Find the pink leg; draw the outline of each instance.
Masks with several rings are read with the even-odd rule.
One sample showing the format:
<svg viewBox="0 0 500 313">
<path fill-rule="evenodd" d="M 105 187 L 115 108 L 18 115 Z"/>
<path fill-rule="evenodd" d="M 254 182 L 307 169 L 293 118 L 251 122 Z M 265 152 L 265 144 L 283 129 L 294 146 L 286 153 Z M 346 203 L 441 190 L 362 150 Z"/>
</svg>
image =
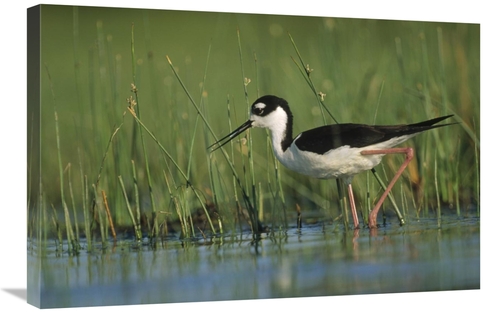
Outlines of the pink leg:
<svg viewBox="0 0 500 313">
<path fill-rule="evenodd" d="M 405 160 L 391 181 L 375 206 L 371 212 L 369 218 L 369 227 L 373 229 L 377 227 L 376 224 L 376 220 L 378 212 L 383 202 L 387 196 L 397 180 L 401 175 L 413 157 L 413 148 L 390 148 L 392 149 L 370 150 L 366 150 L 361 152 L 362 155 L 385 154 L 406 154 L 406 158 Z"/>
<path fill-rule="evenodd" d="M 351 182 L 348 185 L 348 190 L 349 200 L 353 218 L 354 228 L 357 229 L 359 228 L 359 222 L 358 218 L 353 194 Z"/>
</svg>

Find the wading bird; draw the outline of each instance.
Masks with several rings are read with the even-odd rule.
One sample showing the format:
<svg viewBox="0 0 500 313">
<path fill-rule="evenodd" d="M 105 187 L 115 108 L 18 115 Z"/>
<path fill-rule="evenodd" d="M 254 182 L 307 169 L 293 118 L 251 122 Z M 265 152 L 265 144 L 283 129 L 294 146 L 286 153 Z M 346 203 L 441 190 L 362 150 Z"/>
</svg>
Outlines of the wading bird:
<svg viewBox="0 0 500 313">
<path fill-rule="evenodd" d="M 383 202 L 398 179 L 413 157 L 413 151 L 412 147 L 400 148 L 393 148 L 423 131 L 452 124 L 435 124 L 452 116 L 450 115 L 436 118 L 418 123 L 403 125 L 370 125 L 349 123 L 328 125 L 305 131 L 293 138 L 293 115 L 286 100 L 272 95 L 266 95 L 258 99 L 252 104 L 249 119 L 235 130 L 209 147 L 213 151 L 221 147 L 247 129 L 253 127 L 266 128 L 270 130 L 273 150 L 276 157 L 284 166 L 296 172 L 309 176 L 321 179 L 341 178 L 347 183 L 349 200 L 353 218 L 354 227 L 359 229 L 359 224 L 351 182 L 354 175 L 373 168 L 381 162 L 383 156 L 387 154 L 405 154 L 406 158 L 369 215 L 369 227 L 373 229 L 377 227 L 376 221 L 378 212 Z"/>
</svg>

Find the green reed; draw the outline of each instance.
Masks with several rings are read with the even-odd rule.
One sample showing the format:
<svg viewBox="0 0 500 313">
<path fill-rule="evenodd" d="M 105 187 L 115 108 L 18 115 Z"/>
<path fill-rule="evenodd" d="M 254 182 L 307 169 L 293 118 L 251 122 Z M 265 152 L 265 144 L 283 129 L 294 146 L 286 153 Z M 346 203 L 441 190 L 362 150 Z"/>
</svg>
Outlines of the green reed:
<svg viewBox="0 0 500 313">
<path fill-rule="evenodd" d="M 63 247 L 63 236 L 62 234 L 63 232 L 57 217 L 57 212 L 53 204 L 51 204 L 52 210 L 51 220 L 56 234 L 57 242 L 56 246 L 57 246 L 56 250 L 58 251 L 62 251 Z M 69 243 L 69 237 L 68 239 L 68 245 Z"/>
<path fill-rule="evenodd" d="M 148 187 L 153 217 L 153 223 L 152 238 L 156 237 L 158 233 L 158 221 L 156 203 L 153 192 L 153 187 L 150 169 L 149 162 L 148 154 L 147 152 L 143 134 L 143 128 L 139 126 L 139 134 L 141 142 L 142 150 L 144 157 L 145 167 Z M 137 120 L 141 119 L 140 118 L 140 112 L 139 99 L 136 82 L 136 60 L 135 53 L 134 28 L 134 24 L 132 24 L 131 31 L 131 39 L 132 73 L 132 91 L 134 95 L 135 105 L 135 111 L 137 115 Z"/>
<path fill-rule="evenodd" d="M 140 201 L 140 198 L 138 184 L 137 170 L 136 169 L 135 163 L 132 159 L 131 163 L 132 165 L 132 176 L 134 183 L 133 182 L 134 195 L 136 212 L 135 219 L 132 219 L 133 218 L 133 214 L 131 214 L 131 217 L 133 223 L 135 220 L 134 229 L 135 227 L 136 236 L 140 241 L 142 236 L 141 230 L 141 226 L 140 222 L 141 218 Z M 124 189 L 122 185 L 122 190 Z"/>
<path fill-rule="evenodd" d="M 235 207 L 237 210 L 237 214 L 238 222 L 241 232 L 241 225 L 240 216 L 239 212 L 241 211 L 241 205 L 238 194 L 238 177 L 235 175 L 232 176 L 233 190 L 234 194 L 233 195 L 235 203 Z M 228 129 L 230 130 L 234 129 L 232 127 L 231 119 L 232 121 L 231 110 L 231 103 L 228 97 L 227 102 L 227 117 Z M 230 141 L 229 143 L 230 147 L 230 152 L 231 154 L 229 163 L 234 164 L 235 160 L 234 153 L 234 141 Z"/>
<path fill-rule="evenodd" d="M 121 176 L 118 176 L 119 182 L 122 189 L 123 194 L 129 215 L 133 225 L 136 238 L 136 239 L 139 243 L 142 239 L 142 233 L 141 235 L 139 220 L 136 221 L 136 219 L 132 211 L 125 187 L 123 180 Z"/>
<path fill-rule="evenodd" d="M 248 132 L 247 140 L 248 150 L 248 160 L 250 176 L 251 199 L 253 208 L 257 209 L 257 202 L 256 187 L 254 166 L 253 153 L 253 143 L 252 136 L 251 132 Z M 243 86 L 244 96 L 247 108 L 249 109 L 250 107 L 248 92 L 247 87 L 251 80 L 245 75 L 243 55 L 242 54 L 241 41 L 240 32 L 238 28 L 237 32 L 237 36 L 238 48 L 240 64 L 240 69 L 242 77 L 241 81 Z M 257 222 L 258 214 L 253 214 L 252 218 Z M 248 185 L 247 187 L 247 194 L 248 192 Z M 244 180 L 247 181 L 246 177 Z M 246 173 L 246 171 L 243 172 Z"/>
<path fill-rule="evenodd" d="M 87 206 L 89 203 L 89 197 L 88 180 L 86 175 L 81 174 L 82 178 L 81 182 L 82 184 L 82 208 L 84 219 L 84 226 L 87 246 L 87 250 L 90 251 L 92 250 L 92 241 L 91 222 L 89 209 Z"/>
<path fill-rule="evenodd" d="M 69 163 L 67 167 L 68 177 L 68 186 L 73 214 L 73 218 L 75 230 L 73 237 L 74 244 L 76 249 L 80 249 L 79 239 L 80 237 L 79 230 L 79 226 L 77 222 L 76 223 L 77 219 L 78 221 L 76 204 L 74 195 L 72 182 L 71 175 L 71 163 Z M 71 223 L 70 222 L 69 225 L 71 229 L 72 227 Z M 69 219 L 68 217 L 68 222 L 70 219 L 70 217 Z M 69 217 L 69 213 L 68 216 Z"/>
</svg>

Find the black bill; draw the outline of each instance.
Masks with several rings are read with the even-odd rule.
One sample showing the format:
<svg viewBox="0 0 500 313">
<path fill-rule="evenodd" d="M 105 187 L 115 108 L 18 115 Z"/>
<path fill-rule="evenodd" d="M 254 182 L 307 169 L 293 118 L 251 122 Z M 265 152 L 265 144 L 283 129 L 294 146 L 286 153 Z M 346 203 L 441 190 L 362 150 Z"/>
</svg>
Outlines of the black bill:
<svg viewBox="0 0 500 313">
<path fill-rule="evenodd" d="M 253 121 L 249 120 L 247 121 L 232 132 L 207 148 L 211 150 L 211 152 L 212 152 L 220 148 L 226 144 L 241 133 L 252 126 Z"/>
</svg>

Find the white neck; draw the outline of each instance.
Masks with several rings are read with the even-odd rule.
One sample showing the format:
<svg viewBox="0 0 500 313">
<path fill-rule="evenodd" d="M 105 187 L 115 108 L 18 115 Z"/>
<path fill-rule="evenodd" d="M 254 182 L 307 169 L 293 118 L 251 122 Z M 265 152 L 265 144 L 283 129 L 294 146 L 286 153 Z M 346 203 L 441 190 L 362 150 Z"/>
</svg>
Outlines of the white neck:
<svg viewBox="0 0 500 313">
<path fill-rule="evenodd" d="M 289 117 L 285 111 L 279 106 L 275 111 L 265 117 L 253 116 L 254 122 L 252 126 L 256 127 L 267 128 L 271 131 L 271 139 L 274 152 L 276 157 L 281 161 L 283 160 L 283 156 L 288 147 L 292 140 L 292 131 L 291 129 L 293 121 Z"/>
</svg>

